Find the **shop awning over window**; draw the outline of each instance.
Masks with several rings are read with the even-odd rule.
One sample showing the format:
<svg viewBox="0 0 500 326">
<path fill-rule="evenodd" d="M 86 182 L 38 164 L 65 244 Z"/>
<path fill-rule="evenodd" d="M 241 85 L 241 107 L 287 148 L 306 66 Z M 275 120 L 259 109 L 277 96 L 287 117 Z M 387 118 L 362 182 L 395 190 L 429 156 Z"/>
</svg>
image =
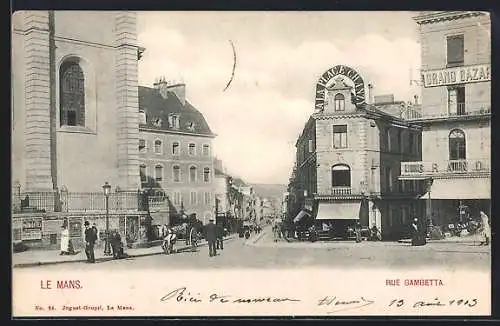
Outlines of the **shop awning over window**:
<svg viewBox="0 0 500 326">
<path fill-rule="evenodd" d="M 455 178 L 453 179 L 434 179 L 430 190 L 431 199 L 491 199 L 491 186 L 489 178 Z M 420 199 L 429 199 L 429 193 L 425 193 Z"/>
<path fill-rule="evenodd" d="M 297 223 L 303 218 L 306 216 L 310 216 L 310 215 L 307 211 L 303 210 L 301 210 L 294 219 L 293 222 L 293 223 Z"/>
<path fill-rule="evenodd" d="M 362 203 L 358 201 L 356 202 L 349 202 L 327 203 L 319 203 L 318 213 L 316 219 L 320 220 L 335 219 L 347 219 L 351 220 L 355 219 L 359 219 L 360 209 Z"/>
</svg>

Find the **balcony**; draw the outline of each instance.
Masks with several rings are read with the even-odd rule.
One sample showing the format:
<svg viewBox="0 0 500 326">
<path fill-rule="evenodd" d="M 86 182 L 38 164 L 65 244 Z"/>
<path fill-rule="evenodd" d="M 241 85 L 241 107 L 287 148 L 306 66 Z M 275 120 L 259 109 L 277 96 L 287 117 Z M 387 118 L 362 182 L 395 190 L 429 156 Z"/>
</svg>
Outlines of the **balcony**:
<svg viewBox="0 0 500 326">
<path fill-rule="evenodd" d="M 452 175 L 475 174 L 484 174 L 491 173 L 490 160 L 488 159 L 470 159 L 466 160 L 449 160 L 441 162 L 401 162 L 401 177 L 412 177 L 442 175 Z"/>
<path fill-rule="evenodd" d="M 334 196 L 348 196 L 352 194 L 351 187 L 341 186 L 336 186 L 331 188 L 331 195 Z"/>
<path fill-rule="evenodd" d="M 434 120 L 467 120 L 474 119 L 482 117 L 491 117 L 491 107 L 486 107 L 479 109 L 467 109 L 466 103 L 458 103 L 456 110 L 444 112 L 437 112 L 433 114 L 427 114 L 429 113 L 421 114 L 409 115 L 406 119 L 411 121 Z"/>
</svg>

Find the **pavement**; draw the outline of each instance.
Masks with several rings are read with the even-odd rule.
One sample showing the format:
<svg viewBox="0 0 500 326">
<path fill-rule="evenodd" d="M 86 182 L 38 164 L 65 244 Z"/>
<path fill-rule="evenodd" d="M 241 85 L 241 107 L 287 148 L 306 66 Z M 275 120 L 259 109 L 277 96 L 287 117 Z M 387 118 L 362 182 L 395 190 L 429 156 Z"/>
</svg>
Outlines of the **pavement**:
<svg viewBox="0 0 500 326">
<path fill-rule="evenodd" d="M 35 249 L 17 253 L 12 253 L 12 264 L 14 268 L 38 266 L 43 265 L 50 265 L 68 263 L 79 263 L 86 262 L 86 256 L 84 250 L 77 251 L 75 255 L 60 255 L 60 250 L 41 250 Z M 161 247 L 161 242 L 154 242 L 159 243 L 158 245 L 144 248 L 126 248 L 125 252 L 129 258 L 134 257 L 140 257 L 164 254 L 164 253 Z M 112 256 L 104 256 L 103 247 L 94 249 L 96 262 L 102 262 L 114 260 Z M 189 250 L 192 246 L 186 246 L 184 241 L 178 241 L 175 249 L 180 252 Z M 230 235 L 224 238 L 225 242 L 234 238 L 238 235 Z M 207 241 L 203 240 L 197 245 L 200 247 L 207 245 Z M 254 237 L 251 237 L 248 241 L 253 241 Z"/>
</svg>

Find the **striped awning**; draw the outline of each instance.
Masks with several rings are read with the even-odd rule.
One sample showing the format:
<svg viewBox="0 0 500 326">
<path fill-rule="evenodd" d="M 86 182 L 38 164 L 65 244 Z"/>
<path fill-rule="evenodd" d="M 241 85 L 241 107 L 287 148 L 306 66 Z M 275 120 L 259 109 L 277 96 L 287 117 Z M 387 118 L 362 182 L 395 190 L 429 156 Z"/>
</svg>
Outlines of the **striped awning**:
<svg viewBox="0 0 500 326">
<path fill-rule="evenodd" d="M 470 199 L 491 199 L 491 183 L 490 178 L 451 178 L 449 179 L 434 179 L 430 191 L 430 195 L 431 199 L 457 199 L 461 200 Z M 428 192 L 419 199 L 429 199 L 429 194 Z"/>
<path fill-rule="evenodd" d="M 293 222 L 294 223 L 298 223 L 300 220 L 306 216 L 310 216 L 310 213 L 306 212 L 308 211 L 302 210 L 301 210 L 294 219 Z"/>
</svg>

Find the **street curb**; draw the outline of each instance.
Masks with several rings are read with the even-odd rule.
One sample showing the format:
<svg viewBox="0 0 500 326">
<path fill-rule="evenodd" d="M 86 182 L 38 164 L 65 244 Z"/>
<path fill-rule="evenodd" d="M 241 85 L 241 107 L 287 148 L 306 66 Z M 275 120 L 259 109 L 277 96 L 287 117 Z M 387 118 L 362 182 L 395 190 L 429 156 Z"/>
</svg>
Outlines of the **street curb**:
<svg viewBox="0 0 500 326">
<path fill-rule="evenodd" d="M 34 262 L 15 264 L 11 267 L 15 268 L 19 268 L 39 266 L 46 265 L 52 265 L 70 263 L 79 263 L 86 262 L 86 259 L 82 259 L 78 260 L 62 261 Z M 135 254 L 131 254 L 126 257 L 122 258 L 123 259 L 138 257 L 152 256 L 164 254 L 163 250 L 158 252 L 154 252 Z M 112 257 L 103 257 L 94 259 L 97 262 L 104 262 L 114 260 L 116 260 Z M 190 246 L 185 246 L 177 249 L 177 252 L 182 252 L 186 251 L 192 247 Z M 197 246 L 200 247 L 206 246 L 209 244 L 205 241 Z M 232 240 L 234 237 L 234 235 L 228 237 L 223 240 L 225 241 Z M 148 248 L 153 248 L 152 246 Z"/>
<path fill-rule="evenodd" d="M 427 243 L 433 243 L 452 244 L 461 244 L 459 243 L 468 244 L 475 244 L 476 242 L 478 243 L 481 241 L 475 240 L 467 240 L 463 241 L 453 240 L 427 240 Z M 403 240 L 399 240 L 396 242 L 401 243 L 411 243 L 411 240 L 409 239 L 405 239 Z"/>
</svg>

